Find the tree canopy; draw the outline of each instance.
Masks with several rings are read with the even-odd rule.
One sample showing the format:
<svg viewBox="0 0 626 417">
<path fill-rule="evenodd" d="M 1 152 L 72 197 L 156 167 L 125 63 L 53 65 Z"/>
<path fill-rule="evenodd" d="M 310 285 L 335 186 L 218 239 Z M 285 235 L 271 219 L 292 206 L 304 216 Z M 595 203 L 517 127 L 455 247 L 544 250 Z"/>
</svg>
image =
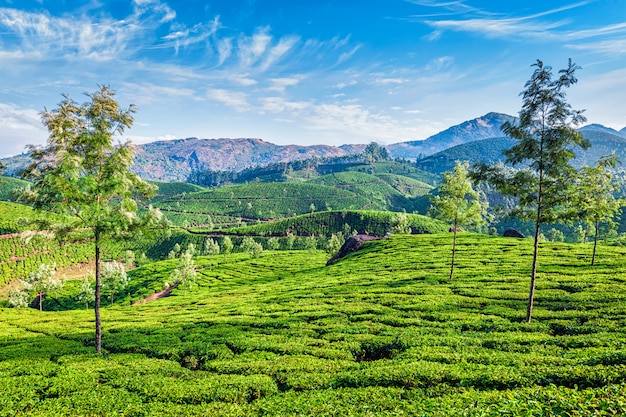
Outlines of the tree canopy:
<svg viewBox="0 0 626 417">
<path fill-rule="evenodd" d="M 144 231 L 165 225 L 159 211 L 150 209 L 140 212 L 138 198 L 152 196 L 157 188 L 145 182 L 129 170 L 134 154 L 134 148 L 130 141 L 114 144 L 114 137 L 121 134 L 133 124 L 134 104 L 124 110 L 115 99 L 115 93 L 109 86 L 101 86 L 96 92 L 86 94 L 89 100 L 79 105 L 66 94 L 55 109 L 42 112 L 42 121 L 50 133 L 45 147 L 29 146 L 29 153 L 32 160 L 21 175 L 32 183 L 32 187 L 21 191 L 20 200 L 39 210 L 60 214 L 65 221 L 54 224 L 39 224 L 45 229 L 54 230 L 63 237 L 76 229 L 89 231 L 94 242 L 96 267 L 95 304 L 96 327 L 95 346 L 99 353 L 101 348 L 100 295 L 101 287 L 100 264 L 101 239 L 125 237 L 130 233 Z"/>
<path fill-rule="evenodd" d="M 575 71 L 580 68 L 570 60 L 567 67 L 559 71 L 556 78 L 551 67 L 538 60 L 534 65 L 534 71 L 521 94 L 522 98 L 522 108 L 516 121 L 503 123 L 502 130 L 506 135 L 516 140 L 515 144 L 504 152 L 507 163 L 520 168 L 512 174 L 507 173 L 500 167 L 483 163 L 475 164 L 472 169 L 472 177 L 477 180 L 485 180 L 493 184 L 500 193 L 517 197 L 519 205 L 510 213 L 522 219 L 533 221 L 535 225 L 534 247 L 530 287 L 526 319 L 531 322 L 537 266 L 538 247 L 542 224 L 551 223 L 571 219 L 573 215 L 571 208 L 575 193 L 572 179 L 575 178 L 575 170 L 569 163 L 575 157 L 575 149 L 587 149 L 590 145 L 575 128 L 586 120 L 581 110 L 574 110 L 566 100 L 565 90 L 577 82 Z"/>
</svg>

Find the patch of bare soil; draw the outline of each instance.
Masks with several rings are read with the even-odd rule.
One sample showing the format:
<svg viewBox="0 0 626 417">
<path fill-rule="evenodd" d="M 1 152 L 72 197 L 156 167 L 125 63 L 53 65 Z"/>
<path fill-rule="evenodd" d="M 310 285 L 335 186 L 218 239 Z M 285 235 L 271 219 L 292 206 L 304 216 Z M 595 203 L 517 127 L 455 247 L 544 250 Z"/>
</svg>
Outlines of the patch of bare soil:
<svg viewBox="0 0 626 417">
<path fill-rule="evenodd" d="M 169 295 L 174 289 L 178 287 L 179 284 L 175 284 L 161 291 L 141 300 L 134 302 L 133 305 L 138 305 L 143 304 L 163 298 Z"/>
</svg>

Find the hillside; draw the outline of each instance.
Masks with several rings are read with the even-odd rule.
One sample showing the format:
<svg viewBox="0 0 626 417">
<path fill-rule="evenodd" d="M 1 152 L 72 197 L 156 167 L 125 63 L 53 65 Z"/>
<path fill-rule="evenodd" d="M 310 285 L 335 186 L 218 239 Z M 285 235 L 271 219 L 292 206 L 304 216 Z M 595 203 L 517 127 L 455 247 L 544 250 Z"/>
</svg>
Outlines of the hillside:
<svg viewBox="0 0 626 417">
<path fill-rule="evenodd" d="M 11 177 L 4 176 L 0 176 L 0 201 L 11 201 L 11 191 L 15 189 L 21 188 L 25 188 L 28 184 L 28 182 L 23 180 Z"/>
<path fill-rule="evenodd" d="M 129 305 L 160 289 L 176 264 L 174 259 L 131 270 L 130 293 L 121 295 L 112 307 L 104 302 L 103 356 L 94 355 L 89 344 L 94 314 L 73 300 L 80 284 L 69 285 L 56 300 L 75 305 L 72 310 L 41 313 L 35 310 L 0 309 L 2 415 L 74 416 L 79 415 L 221 416 L 422 415 L 434 416 L 571 415 L 625 415 L 626 409 L 625 283 L 614 273 L 623 269 L 624 248 L 603 248 L 603 261 L 596 267 L 587 266 L 590 246 L 545 243 L 540 265 L 541 278 L 535 306 L 535 320 L 530 324 L 523 322 L 527 291 L 530 241 L 461 234 L 459 240 L 457 277 L 447 280 L 450 235 L 403 235 L 364 244 L 363 249 L 326 268 L 327 255 L 319 251 L 268 252 L 255 259 L 239 253 L 213 259 L 198 257 L 198 286 L 186 296 L 177 288 L 169 296 L 146 304 Z"/>
<path fill-rule="evenodd" d="M 161 209 L 168 217 L 173 213 L 202 216 L 206 219 L 203 223 L 211 222 L 225 227 L 264 220 L 293 216 L 312 212 L 330 210 L 383 209 L 380 204 L 370 201 L 364 197 L 349 191 L 324 185 L 308 183 L 257 183 L 253 184 L 227 186 L 207 191 L 153 199 L 152 205 Z"/>
<path fill-rule="evenodd" d="M 497 137 L 472 142 L 452 147 L 417 161 L 416 166 L 420 169 L 434 173 L 441 173 L 452 169 L 456 160 L 468 161 L 472 163 L 480 161 L 490 163 L 494 163 L 505 159 L 501 152 L 516 144 L 515 140 L 507 137 Z M 609 154 L 614 151 L 622 162 L 626 162 L 626 138 L 609 132 L 607 128 L 602 129 L 593 127 L 580 129 L 583 136 L 590 141 L 591 147 L 585 151 L 576 150 L 577 156 L 573 162 L 574 166 L 579 167 L 585 165 L 594 165 L 601 156 Z"/>
<path fill-rule="evenodd" d="M 249 226 L 231 228 L 220 232 L 226 235 L 257 236 L 269 237 L 274 236 L 319 236 L 327 238 L 336 233 L 342 233 L 345 237 L 355 232 L 359 234 L 368 234 L 380 237 L 384 236 L 391 231 L 393 226 L 400 214 L 387 211 L 359 211 L 345 210 L 343 211 L 328 211 L 306 214 Z M 417 214 L 406 214 L 406 225 L 411 228 L 412 233 L 419 234 L 427 233 L 431 234 L 445 232 L 450 227 L 441 221 Z M 196 233 L 202 233 L 205 229 L 200 228 L 191 230 Z"/>
</svg>

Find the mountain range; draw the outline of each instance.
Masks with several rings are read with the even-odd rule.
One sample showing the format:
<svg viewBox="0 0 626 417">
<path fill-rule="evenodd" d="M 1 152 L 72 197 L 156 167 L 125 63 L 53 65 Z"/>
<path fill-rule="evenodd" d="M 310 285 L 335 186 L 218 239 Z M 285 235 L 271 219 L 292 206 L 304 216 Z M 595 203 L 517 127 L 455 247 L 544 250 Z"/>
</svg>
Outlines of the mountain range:
<svg viewBox="0 0 626 417">
<path fill-rule="evenodd" d="M 256 138 L 224 139 L 209 139 L 189 138 L 154 142 L 138 145 L 132 169 L 144 179 L 163 181 L 185 181 L 193 171 L 240 171 L 249 167 L 320 157 L 329 158 L 349 155 L 363 152 L 367 144 L 334 146 L 324 145 L 303 146 L 297 145 L 278 145 Z M 492 162 L 502 160 L 501 151 L 511 146 L 513 140 L 505 137 L 500 128 L 503 123 L 515 120 L 514 116 L 493 112 L 451 127 L 426 139 L 391 144 L 386 147 L 391 157 L 418 160 L 421 167 L 438 172 L 449 169 L 457 159 Z M 593 144 L 591 150 L 578 156 L 579 164 L 592 164 L 598 157 L 614 150 L 621 159 L 626 161 L 626 127 L 619 131 L 597 124 L 590 124 L 579 129 Z M 8 175 L 15 175 L 28 161 L 26 154 L 0 160 L 7 166 Z"/>
</svg>

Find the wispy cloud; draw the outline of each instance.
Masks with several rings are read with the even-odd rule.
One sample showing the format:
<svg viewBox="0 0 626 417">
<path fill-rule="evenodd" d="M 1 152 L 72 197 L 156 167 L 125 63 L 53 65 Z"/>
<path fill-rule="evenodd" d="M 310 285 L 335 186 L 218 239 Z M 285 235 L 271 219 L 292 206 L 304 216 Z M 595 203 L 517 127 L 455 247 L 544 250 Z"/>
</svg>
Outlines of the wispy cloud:
<svg viewBox="0 0 626 417">
<path fill-rule="evenodd" d="M 583 43 L 579 44 L 567 44 L 566 47 L 573 49 L 591 51 L 608 55 L 619 55 L 626 54 L 626 39 L 612 39 L 610 40 L 602 40 L 594 42 Z"/>
<path fill-rule="evenodd" d="M 207 97 L 210 99 L 215 100 L 224 104 L 234 109 L 239 112 L 243 112 L 250 109 L 250 105 L 248 102 L 246 94 L 241 92 L 237 92 L 231 91 L 224 89 L 209 89 L 207 92 Z"/>
<path fill-rule="evenodd" d="M 309 103 L 301 101 L 291 101 L 287 100 L 282 97 L 267 97 L 261 99 L 260 113 L 263 114 L 267 112 L 270 113 L 281 113 L 288 112 L 292 113 L 295 112 L 297 113 L 311 106 Z"/>
<path fill-rule="evenodd" d="M 414 0 L 410 2 L 420 5 L 455 10 L 464 17 L 454 19 L 440 19 L 424 18 L 423 22 L 436 29 L 424 38 L 433 41 L 439 39 L 445 30 L 472 32 L 483 35 L 489 38 L 512 37 L 519 39 L 538 38 L 548 38 L 552 39 L 557 35 L 554 30 L 565 27 L 571 22 L 565 19 L 545 21 L 543 18 L 587 5 L 589 1 L 578 2 L 532 14 L 520 16 L 500 16 L 467 6 L 464 2 L 443 2 Z M 417 19 L 420 16 L 412 16 Z"/>
<path fill-rule="evenodd" d="M 287 77 L 283 78 L 277 78 L 270 80 L 271 86 L 267 89 L 270 91 L 275 91 L 280 93 L 284 93 L 286 88 L 288 87 L 297 85 L 300 81 L 300 77 Z"/>
<path fill-rule="evenodd" d="M 47 132 L 44 128 L 41 122 L 39 112 L 36 110 L 24 108 L 11 104 L 0 103 L 0 130 L 6 138 L 13 138 L 13 141 L 2 141 L 2 154 L 15 154 L 23 152 L 25 143 L 38 145 L 44 144 L 47 136 Z"/>
</svg>

